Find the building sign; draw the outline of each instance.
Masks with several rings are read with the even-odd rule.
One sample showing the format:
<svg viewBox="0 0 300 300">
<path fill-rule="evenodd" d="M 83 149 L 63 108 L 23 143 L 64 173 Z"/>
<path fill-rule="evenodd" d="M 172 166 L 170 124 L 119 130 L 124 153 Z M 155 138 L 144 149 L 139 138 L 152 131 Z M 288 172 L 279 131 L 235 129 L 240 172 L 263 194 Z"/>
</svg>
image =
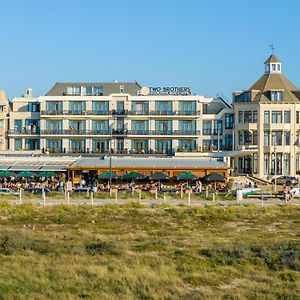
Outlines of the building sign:
<svg viewBox="0 0 300 300">
<path fill-rule="evenodd" d="M 143 87 L 141 90 L 141 94 L 144 95 L 191 95 L 191 91 L 190 87 L 149 87 Z"/>
</svg>

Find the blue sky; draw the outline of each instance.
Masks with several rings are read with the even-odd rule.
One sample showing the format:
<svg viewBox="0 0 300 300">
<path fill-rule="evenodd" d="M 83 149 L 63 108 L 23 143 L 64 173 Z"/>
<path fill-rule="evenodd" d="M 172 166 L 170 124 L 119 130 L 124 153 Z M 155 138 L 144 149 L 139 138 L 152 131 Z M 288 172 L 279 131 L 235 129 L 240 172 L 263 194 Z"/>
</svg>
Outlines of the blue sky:
<svg viewBox="0 0 300 300">
<path fill-rule="evenodd" d="M 163 0 L 116 0 L 112 1 L 98 0 L 53 0 L 49 1 L 29 0 L 0 0 L 1 17 L 0 21 L 1 35 L 0 58 L 0 88 L 5 90 L 9 97 L 22 95 L 26 88 L 31 87 L 35 96 L 45 94 L 55 82 L 82 81 L 130 81 L 137 80 L 143 85 L 153 86 L 162 85 L 190 86 L 193 92 L 209 96 L 221 93 L 231 99 L 231 94 L 234 90 L 247 89 L 263 72 L 263 62 L 270 54 L 269 44 L 275 43 L 275 53 L 283 60 L 283 71 L 296 85 L 300 86 L 300 71 L 299 48 L 300 25 L 299 18 L 300 1 L 296 0 Z"/>
</svg>

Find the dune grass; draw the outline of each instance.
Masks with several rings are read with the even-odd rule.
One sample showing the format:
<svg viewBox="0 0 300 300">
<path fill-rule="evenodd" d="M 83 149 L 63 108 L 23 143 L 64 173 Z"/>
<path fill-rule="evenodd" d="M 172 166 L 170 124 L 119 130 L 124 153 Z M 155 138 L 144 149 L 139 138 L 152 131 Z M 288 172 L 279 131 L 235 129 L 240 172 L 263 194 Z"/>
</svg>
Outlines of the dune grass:
<svg viewBox="0 0 300 300">
<path fill-rule="evenodd" d="M 137 203 L 129 203 L 125 205 L 85 206 L 60 206 L 42 208 L 29 204 L 13 206 L 2 200 L 0 204 L 0 299 L 194 299 L 299 299 L 300 291 L 300 207 L 285 205 L 265 208 L 245 207 L 229 207 L 225 208 L 211 207 L 190 208 L 162 205 L 152 208 L 147 208 Z"/>
</svg>

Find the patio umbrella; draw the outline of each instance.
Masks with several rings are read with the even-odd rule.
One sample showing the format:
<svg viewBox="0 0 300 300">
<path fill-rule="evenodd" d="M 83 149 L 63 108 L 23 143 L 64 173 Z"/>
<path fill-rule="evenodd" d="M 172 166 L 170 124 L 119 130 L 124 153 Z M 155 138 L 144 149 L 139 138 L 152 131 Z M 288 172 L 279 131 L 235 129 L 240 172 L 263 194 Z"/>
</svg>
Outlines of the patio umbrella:
<svg viewBox="0 0 300 300">
<path fill-rule="evenodd" d="M 98 176 L 98 179 L 103 180 L 109 180 L 110 178 L 114 179 L 118 176 L 113 172 L 108 171 L 104 172 Z"/>
<path fill-rule="evenodd" d="M 16 173 L 13 172 L 8 170 L 4 170 L 0 171 L 0 177 L 9 177 L 16 176 Z"/>
<path fill-rule="evenodd" d="M 29 171 L 23 171 L 19 173 L 15 176 L 20 177 L 35 177 L 37 174 L 33 172 Z"/>
<path fill-rule="evenodd" d="M 165 180 L 169 179 L 169 178 L 166 173 L 162 172 L 156 172 L 150 176 L 149 179 L 152 180 L 156 180 L 160 181 L 161 180 Z"/>
<path fill-rule="evenodd" d="M 44 172 L 40 172 L 38 175 L 38 176 L 43 177 L 53 177 L 57 175 L 57 174 L 51 171 L 42 171 Z"/>
<path fill-rule="evenodd" d="M 204 179 L 207 182 L 221 182 L 225 181 L 225 177 L 222 175 L 218 173 L 212 173 L 210 174 L 205 176 Z"/>
<path fill-rule="evenodd" d="M 145 175 L 135 172 L 129 172 L 131 173 L 124 174 L 122 177 L 122 179 L 127 180 L 136 180 L 145 179 L 146 177 Z"/>
<path fill-rule="evenodd" d="M 176 179 L 182 181 L 186 181 L 190 180 L 197 179 L 197 176 L 196 176 L 190 172 L 184 172 L 180 173 L 177 177 L 176 175 Z"/>
</svg>

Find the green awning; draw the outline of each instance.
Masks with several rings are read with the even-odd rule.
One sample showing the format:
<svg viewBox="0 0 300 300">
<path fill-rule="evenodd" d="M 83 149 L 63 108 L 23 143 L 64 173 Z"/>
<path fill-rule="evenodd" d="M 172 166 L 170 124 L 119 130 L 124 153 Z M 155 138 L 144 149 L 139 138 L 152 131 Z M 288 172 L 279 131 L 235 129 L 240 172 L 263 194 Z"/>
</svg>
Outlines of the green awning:
<svg viewBox="0 0 300 300">
<path fill-rule="evenodd" d="M 18 172 L 17 177 L 33 177 L 37 176 L 37 174 L 33 172 L 29 171 L 23 171 L 19 173 Z"/>
<path fill-rule="evenodd" d="M 57 174 L 51 171 L 45 171 L 38 173 L 38 176 L 43 177 L 52 177 L 57 176 Z"/>
<path fill-rule="evenodd" d="M 135 172 L 129 172 L 131 173 L 124 174 L 122 177 L 122 179 L 127 180 L 136 180 L 145 179 L 146 177 L 145 175 Z"/>
<path fill-rule="evenodd" d="M 183 172 L 181 173 L 177 176 L 176 177 L 177 180 L 192 180 L 197 179 L 197 176 L 196 176 L 190 172 Z"/>
<path fill-rule="evenodd" d="M 110 178 L 114 179 L 118 176 L 113 172 L 108 171 L 104 172 L 98 176 L 98 179 L 103 180 L 109 180 Z"/>
<path fill-rule="evenodd" d="M 6 170 L 2 171 L 0 171 L 0 177 L 9 177 L 16 176 L 16 173 Z"/>
</svg>

